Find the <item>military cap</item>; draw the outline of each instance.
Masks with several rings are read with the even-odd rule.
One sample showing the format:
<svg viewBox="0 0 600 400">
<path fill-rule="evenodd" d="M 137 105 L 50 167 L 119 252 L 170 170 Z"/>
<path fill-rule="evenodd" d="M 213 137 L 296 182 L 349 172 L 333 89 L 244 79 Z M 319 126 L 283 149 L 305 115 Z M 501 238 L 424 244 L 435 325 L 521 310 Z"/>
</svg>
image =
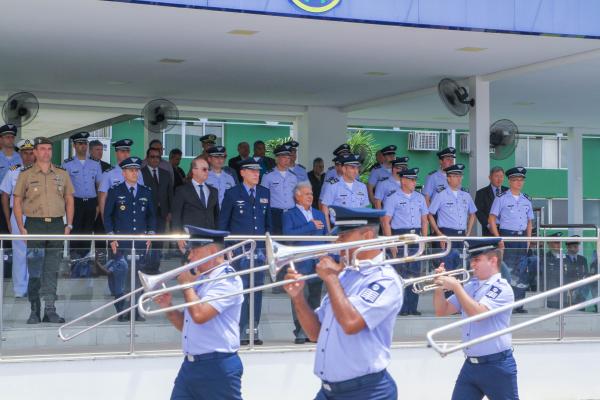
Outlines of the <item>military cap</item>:
<svg viewBox="0 0 600 400">
<path fill-rule="evenodd" d="M 563 235 L 563 233 L 559 231 L 554 233 L 553 233 L 548 236 L 550 237 L 562 237 Z"/>
<path fill-rule="evenodd" d="M 300 145 L 299 142 L 295 141 L 296 140 L 291 140 L 286 143 L 288 146 L 289 144 L 292 150 L 296 150 L 299 146 Z"/>
<path fill-rule="evenodd" d="M 249 158 L 245 160 L 241 160 L 238 164 L 239 168 L 242 169 L 260 170 L 261 169 L 261 165 L 256 161 L 252 158 Z"/>
<path fill-rule="evenodd" d="M 408 165 L 409 157 L 396 157 L 391 163 L 392 167 L 406 166 Z"/>
<path fill-rule="evenodd" d="M 291 150 L 291 146 L 288 144 L 284 144 L 277 146 L 273 151 L 274 155 L 277 156 L 285 156 L 290 154 Z"/>
<path fill-rule="evenodd" d="M 343 165 L 347 165 L 360 166 L 361 164 L 360 156 L 355 154 L 351 154 L 340 157 L 340 163 Z"/>
<path fill-rule="evenodd" d="M 130 139 L 122 139 L 113 143 L 112 145 L 115 149 L 116 150 L 130 150 L 130 149 L 134 142 Z"/>
<path fill-rule="evenodd" d="M 339 206 L 331 206 L 329 209 L 330 218 L 334 221 L 334 232 L 341 232 L 372 224 L 379 224 L 381 217 L 385 215 L 385 211 L 371 208 L 350 208 Z"/>
<path fill-rule="evenodd" d="M 465 243 L 466 250 L 468 254 L 472 257 L 474 257 L 484 253 L 498 249 L 499 244 L 501 240 L 500 238 L 487 238 L 485 239 L 477 239 L 467 240 Z"/>
<path fill-rule="evenodd" d="M 412 168 L 410 169 L 406 169 L 398 172 L 398 176 L 400 176 L 402 178 L 414 179 L 416 180 L 418 176 L 419 170 L 419 168 Z"/>
<path fill-rule="evenodd" d="M 580 244 L 580 242 L 576 239 L 581 237 L 578 235 L 573 235 L 569 238 L 572 239 L 568 241 L 567 240 L 566 245 L 576 244 Z"/>
<path fill-rule="evenodd" d="M 507 178 L 509 179 L 512 177 L 521 177 L 525 178 L 527 172 L 526 168 L 519 166 L 515 167 L 507 170 L 506 173 Z"/>
<path fill-rule="evenodd" d="M 448 147 L 444 149 L 436 153 L 436 154 L 440 160 L 444 158 L 445 157 L 450 157 L 455 158 L 456 156 L 456 149 L 453 147 Z"/>
<path fill-rule="evenodd" d="M 11 134 L 14 136 L 16 136 L 18 131 L 18 127 L 16 125 L 12 124 L 6 124 L 0 127 L 0 136 L 3 136 L 7 134 Z"/>
<path fill-rule="evenodd" d="M 230 232 L 226 231 L 208 229 L 194 226 L 190 225 L 184 225 L 184 231 L 190 235 L 190 239 L 189 243 L 191 248 L 200 247 L 210 243 L 223 243 L 225 237 L 229 236 Z"/>
<path fill-rule="evenodd" d="M 348 144 L 344 143 L 336 148 L 333 152 L 334 157 L 335 156 L 338 156 L 343 155 L 350 154 L 350 147 Z"/>
<path fill-rule="evenodd" d="M 87 132 L 83 131 L 82 132 L 78 132 L 70 136 L 70 140 L 71 139 L 73 143 L 87 143 L 88 141 L 88 137 L 91 135 Z"/>
<path fill-rule="evenodd" d="M 395 154 L 397 149 L 397 146 L 395 145 L 389 145 L 387 146 L 382 148 L 380 151 L 383 155 Z"/>
<path fill-rule="evenodd" d="M 132 169 L 130 168 L 136 169 L 140 169 L 142 165 L 142 161 L 140 158 L 136 157 L 129 157 L 119 163 L 119 167 L 123 169 Z"/>
<path fill-rule="evenodd" d="M 205 143 L 210 143 L 208 142 L 215 143 L 217 139 L 217 136 L 213 134 L 208 134 L 200 137 L 200 142 Z"/>
<path fill-rule="evenodd" d="M 207 150 L 208 155 L 211 156 L 225 156 L 226 154 L 226 148 L 223 146 L 213 146 Z"/>
<path fill-rule="evenodd" d="M 42 144 L 48 144 L 52 145 L 52 143 L 48 138 L 44 137 L 36 137 L 33 142 L 35 147 Z"/>
<path fill-rule="evenodd" d="M 34 147 L 32 140 L 28 139 L 21 139 L 17 144 L 17 148 L 20 150 L 26 150 L 33 149 Z"/>
<path fill-rule="evenodd" d="M 444 169 L 447 175 L 463 175 L 464 173 L 465 165 L 463 164 L 454 164 Z"/>
</svg>

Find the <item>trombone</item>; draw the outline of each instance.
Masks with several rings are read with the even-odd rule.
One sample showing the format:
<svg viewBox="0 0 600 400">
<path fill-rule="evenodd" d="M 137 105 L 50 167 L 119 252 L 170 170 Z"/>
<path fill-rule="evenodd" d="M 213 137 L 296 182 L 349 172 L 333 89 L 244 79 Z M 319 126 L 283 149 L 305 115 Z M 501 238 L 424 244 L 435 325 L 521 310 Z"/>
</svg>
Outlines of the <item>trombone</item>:
<svg viewBox="0 0 600 400">
<path fill-rule="evenodd" d="M 66 329 L 91 317 L 121 301 L 134 299 L 137 294 L 143 291 L 148 291 L 153 290 L 173 279 L 183 272 L 194 269 L 199 266 L 219 256 L 226 255 L 227 261 L 216 266 L 198 275 L 202 276 L 223 265 L 237 260 L 243 257 L 253 257 L 256 246 L 255 240 L 245 240 L 215 253 L 202 259 L 194 261 L 172 270 L 159 275 L 151 275 L 145 274 L 140 271 L 138 273 L 141 283 L 141 287 L 134 290 L 87 313 L 78 317 L 71 321 L 59 327 L 58 333 L 60 338 L 64 341 L 68 341 L 75 338 L 124 314 L 129 313 L 135 308 L 142 304 L 141 302 L 133 304 L 119 312 L 69 335 L 65 333 Z M 234 256 L 234 251 L 241 248 L 241 253 Z M 154 296 L 143 299 L 148 302 Z M 156 279 L 159 277 L 163 279 Z"/>
<path fill-rule="evenodd" d="M 464 268 L 454 270 L 413 278 L 403 280 L 404 286 L 406 287 L 412 285 L 412 291 L 417 294 L 431 291 L 441 287 L 435 283 L 435 281 L 438 277 L 447 276 L 455 277 L 462 285 L 470 280 L 473 270 L 468 270 Z"/>
<path fill-rule="evenodd" d="M 381 237 L 374 239 L 362 240 L 350 242 L 308 246 L 287 246 L 272 240 L 268 233 L 265 241 L 267 260 L 267 265 L 223 275 L 218 277 L 196 281 L 189 283 L 145 292 L 138 300 L 138 310 L 142 316 L 150 316 L 177 310 L 204 303 L 242 294 L 247 294 L 318 277 L 316 273 L 307 275 L 294 279 L 275 281 L 278 272 L 286 265 L 292 266 L 297 262 L 325 256 L 333 252 L 347 252 L 353 248 L 357 248 L 348 264 L 348 268 L 357 269 L 379 265 L 371 260 L 360 260 L 356 257 L 362 252 L 418 244 L 419 247 L 414 255 L 385 260 L 382 264 L 395 264 L 439 258 L 449 254 L 451 247 L 451 240 L 446 237 L 420 237 L 414 234 Z M 226 294 L 206 300 L 202 299 L 153 310 L 143 307 L 147 300 L 159 295 L 189 288 L 206 283 L 268 269 L 274 282 Z M 440 240 L 446 243 L 445 249 L 439 253 L 423 255 L 426 243 Z M 160 275 L 156 275 L 157 282 L 164 282 Z"/>
</svg>

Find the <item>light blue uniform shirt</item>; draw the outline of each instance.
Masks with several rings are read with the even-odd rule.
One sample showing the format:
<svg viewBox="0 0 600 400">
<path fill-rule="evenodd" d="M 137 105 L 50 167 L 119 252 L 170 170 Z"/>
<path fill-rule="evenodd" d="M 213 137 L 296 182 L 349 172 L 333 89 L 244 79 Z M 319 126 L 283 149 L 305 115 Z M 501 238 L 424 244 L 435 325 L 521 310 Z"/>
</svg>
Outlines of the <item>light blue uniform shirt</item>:
<svg viewBox="0 0 600 400">
<path fill-rule="evenodd" d="M 74 187 L 74 196 L 78 198 L 93 198 L 97 197 L 97 185 L 100 181 L 102 174 L 100 163 L 87 157 L 82 163 L 76 156 L 68 159 L 64 160 L 62 167 L 68 172 Z"/>
<path fill-rule="evenodd" d="M 104 172 L 101 177 L 100 185 L 97 192 L 107 192 L 113 186 L 124 182 L 124 178 L 123 176 L 121 167 L 117 166 Z M 138 184 L 144 184 L 142 174 L 140 171 L 138 174 Z"/>
<path fill-rule="evenodd" d="M 386 216 L 391 216 L 391 229 L 421 229 L 421 217 L 427 215 L 429 212 L 423 195 L 417 192 L 413 192 L 409 195 L 399 189 L 392 192 L 384 199 L 383 208 L 386 212 Z"/>
<path fill-rule="evenodd" d="M 369 207 L 369 201 L 366 184 L 358 181 L 353 181 L 350 188 L 342 178 L 338 179 L 334 178 L 327 183 L 328 187 L 323 186 L 321 200 L 322 204 L 329 206 L 343 206 L 351 208 Z"/>
<path fill-rule="evenodd" d="M 309 181 L 308 175 L 305 167 L 301 166 L 300 164 L 296 164 L 291 168 L 292 172 L 296 175 L 298 182 L 302 182 Z"/>
<path fill-rule="evenodd" d="M 374 267 L 364 268 L 359 271 L 347 268 L 339 275 L 340 282 L 348 299 L 364 320 L 367 326 L 360 332 L 350 335 L 346 334 L 336 319 L 328 295 L 324 297 L 319 308 L 315 312 L 321 324 L 317 345 L 314 369 L 315 375 L 322 380 L 330 382 L 338 382 L 381 371 L 387 367 L 390 361 L 390 349 L 396 317 L 402 305 L 403 297 L 403 286 L 395 270 L 388 264 Z M 384 262 L 384 256 L 382 252 L 374 261 Z"/>
<path fill-rule="evenodd" d="M 390 192 L 400 190 L 400 181 L 397 180 L 391 177 L 383 180 L 378 183 L 375 189 L 374 194 L 375 199 L 383 201 Z"/>
<path fill-rule="evenodd" d="M 16 152 L 14 152 L 11 158 L 7 158 L 3 151 L 0 151 L 0 183 L 11 166 L 18 165 L 18 164 L 22 165 L 22 160 L 20 155 Z"/>
<path fill-rule="evenodd" d="M 514 302 L 514 295 L 512 289 L 506 280 L 501 278 L 501 274 L 497 273 L 484 282 L 474 278 L 465 284 L 464 288 L 468 295 L 480 304 L 492 310 Z M 462 341 L 465 342 L 508 327 L 510 326 L 511 309 L 501 313 L 476 322 L 471 323 L 462 327 Z M 476 357 L 498 353 L 507 350 L 511 348 L 512 335 L 509 333 L 491 340 L 466 348 L 464 351 L 467 356 Z M 462 308 L 456 296 L 452 295 L 447 301 L 453 305 L 464 317 L 468 316 Z"/>
<path fill-rule="evenodd" d="M 446 173 L 440 170 L 438 170 L 427 176 L 423 190 L 423 195 L 428 195 L 431 199 L 439 192 L 448 187 L 448 185 Z"/>
<path fill-rule="evenodd" d="M 388 169 L 382 166 L 373 169 L 369 175 L 368 184 L 374 186 L 378 186 L 379 183 L 391 177 L 391 167 Z"/>
<path fill-rule="evenodd" d="M 184 354 L 197 355 L 215 352 L 233 353 L 237 351 L 240 345 L 239 326 L 241 308 L 243 301 L 243 295 L 239 294 L 208 303 L 219 312 L 217 316 L 202 324 L 198 324 L 193 321 L 186 307 L 184 314 L 184 322 L 182 332 L 182 346 Z M 243 290 L 241 278 L 237 277 L 230 277 L 205 284 L 199 284 L 196 288 L 196 292 L 200 299 L 208 299 Z M 229 266 L 222 266 L 199 278 L 199 280 L 217 277 L 227 273 L 233 273 L 234 269 Z"/>
<path fill-rule="evenodd" d="M 208 177 L 206 181 L 208 185 L 212 186 L 218 190 L 218 198 L 219 206 L 221 205 L 224 197 L 225 191 L 230 188 L 236 185 L 235 180 L 231 175 L 227 173 L 222 170 L 220 174 L 218 174 L 211 170 L 208 174 Z"/>
<path fill-rule="evenodd" d="M 475 213 L 477 209 L 469 193 L 459 189 L 455 194 L 449 187 L 433 197 L 428 211 L 433 215 L 437 214 L 437 225 L 441 228 L 448 228 L 458 230 L 466 230 L 469 215 Z"/>
<path fill-rule="evenodd" d="M 263 176 L 261 182 L 261 186 L 263 186 L 270 190 L 271 200 L 271 207 L 286 210 L 295 207 L 294 194 L 294 189 L 298 182 L 296 175 L 289 169 L 283 174 L 276 168 L 266 172 Z"/>
<path fill-rule="evenodd" d="M 341 178 L 337 173 L 335 166 L 330 166 L 332 167 L 329 167 L 325 174 L 324 180 L 325 182 L 332 178 Z"/>
<path fill-rule="evenodd" d="M 8 171 L 4 176 L 0 184 L 0 191 L 7 194 L 10 198 L 9 202 L 12 209 L 14 202 L 14 198 L 13 194 L 19 175 L 23 168 L 17 165 L 13 165 L 15 166 L 10 167 Z"/>
<path fill-rule="evenodd" d="M 510 190 L 509 190 L 495 197 L 489 214 L 496 216 L 501 229 L 515 231 L 524 231 L 527 227 L 528 221 L 534 219 L 533 212 L 533 207 L 531 202 L 527 196 L 522 193 L 519 194 L 518 199 L 515 199 Z"/>
</svg>

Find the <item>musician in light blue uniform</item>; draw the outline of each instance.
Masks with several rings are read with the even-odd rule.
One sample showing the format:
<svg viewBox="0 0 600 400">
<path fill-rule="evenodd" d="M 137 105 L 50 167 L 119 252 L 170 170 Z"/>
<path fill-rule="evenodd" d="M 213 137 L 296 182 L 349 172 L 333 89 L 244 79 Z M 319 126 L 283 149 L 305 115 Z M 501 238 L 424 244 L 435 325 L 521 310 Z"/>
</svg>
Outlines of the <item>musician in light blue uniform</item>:
<svg viewBox="0 0 600 400">
<path fill-rule="evenodd" d="M 409 157 L 397 157 L 391 162 L 392 172 L 391 176 L 380 180 L 376 187 L 374 195 L 374 208 L 381 209 L 383 201 L 390 192 L 397 191 L 400 187 L 400 179 L 399 172 L 407 169 Z"/>
<path fill-rule="evenodd" d="M 429 212 L 423 195 L 415 190 L 419 168 L 413 168 L 397 172 L 402 186 L 388 193 L 384 203 L 385 216 L 383 216 L 381 222 L 383 232 L 385 236 L 410 234 L 416 234 L 427 237 L 428 229 L 428 217 Z M 401 316 L 413 315 L 417 316 L 422 314 L 417 310 L 419 295 L 413 292 L 411 287 L 406 287 L 404 291 L 404 302 L 400 312 Z M 396 267 L 399 274 L 405 279 L 421 275 L 420 262 L 402 263 Z M 418 245 L 408 245 L 408 253 L 399 256 L 407 256 L 416 252 Z M 397 248 L 390 251 L 393 257 L 397 257 Z M 400 247 L 402 253 L 404 248 Z"/>
<path fill-rule="evenodd" d="M 299 142 L 295 141 L 296 140 L 292 140 L 286 143 L 286 144 L 290 145 L 290 168 L 297 178 L 298 182 L 302 182 L 309 181 L 308 174 L 306 168 L 302 165 L 296 163 L 297 159 L 297 151 L 299 147 Z"/>
<path fill-rule="evenodd" d="M 165 313 L 169 321 L 177 330 L 182 331 L 182 345 L 184 360 L 177 376 L 171 396 L 171 400 L 189 400 L 242 399 L 241 392 L 242 363 L 237 353 L 240 345 L 239 329 L 240 313 L 244 295 L 238 294 L 220 299 L 215 299 L 220 296 L 243 291 L 241 277 L 227 277 L 182 290 L 186 303 L 207 299 L 208 303 L 196 304 L 186 307 L 184 311 L 172 311 Z M 187 225 L 185 229 L 190 235 L 188 261 L 193 262 L 209 256 L 223 249 L 223 240 L 230 232 L 208 230 Z M 211 260 L 179 275 L 177 279 L 180 285 L 223 277 L 234 272 L 233 268 L 225 262 L 223 256 L 217 256 Z M 163 308 L 172 306 L 171 294 L 164 294 L 154 300 Z"/>
<path fill-rule="evenodd" d="M 502 260 L 502 253 L 499 247 L 500 240 L 496 238 L 488 238 L 481 240 L 467 240 L 470 265 L 473 270 L 473 278 L 463 286 L 456 278 L 448 276 L 439 277 L 435 282 L 439 287 L 434 294 L 434 308 L 437 316 L 448 316 L 460 312 L 463 318 L 474 316 L 506 305 L 514 302 L 514 295 L 509 283 L 501 277 L 500 268 Z M 485 396 L 490 399 L 518 400 L 517 369 L 512 349 L 512 336 L 511 333 L 468 347 L 464 350 L 466 358 L 455 385 L 451 400 L 480 400 Z M 462 341 L 466 342 L 509 327 L 510 323 L 511 310 L 500 313 L 462 327 Z M 453 291 L 454 295 L 446 299 L 443 291 Z M 434 272 L 439 273 L 444 272 L 446 268 L 442 265 Z"/>
<path fill-rule="evenodd" d="M 448 186 L 446 175 L 444 170 L 455 163 L 456 153 L 456 149 L 453 147 L 448 147 L 436 153 L 439 159 L 440 168 L 437 170 L 432 172 L 427 176 L 423 190 L 427 204 L 429 205 L 434 195 Z"/>
<path fill-rule="evenodd" d="M 210 166 L 210 169 L 206 183 L 218 190 L 218 198 L 219 206 L 221 205 L 224 197 L 225 191 L 237 184 L 237 178 L 234 177 L 236 174 L 235 170 L 232 170 L 234 175 L 229 173 L 224 170 L 224 163 L 226 155 L 226 148 L 223 146 L 214 146 L 207 149 L 208 158 L 208 162 Z"/>
<path fill-rule="evenodd" d="M 289 168 L 291 148 L 290 144 L 283 144 L 275 148 L 273 152 L 276 157 L 276 167 L 266 172 L 263 176 L 261 182 L 261 186 L 269 189 L 271 198 L 272 234 L 282 234 L 282 220 L 283 212 L 294 207 L 295 207 L 293 192 L 298 182 L 298 179 L 294 172 Z"/>
<path fill-rule="evenodd" d="M 509 190 L 502 193 L 494 199 L 488 220 L 490 230 L 494 236 L 520 237 L 524 238 L 532 236 L 533 223 L 533 207 L 529 196 L 522 192 L 526 176 L 527 170 L 523 167 L 518 166 L 505 171 L 509 182 Z M 501 247 L 506 248 L 504 255 L 506 264 L 511 272 L 511 283 L 517 300 L 524 298 L 528 282 L 525 260 L 527 256 L 528 243 L 524 241 L 518 242 L 501 242 Z M 527 311 L 522 306 L 515 309 L 514 313 L 526 313 Z"/>
<path fill-rule="evenodd" d="M 326 182 L 332 178 L 339 178 L 342 174 L 342 166 L 339 161 L 341 157 L 346 156 L 351 154 L 350 150 L 350 146 L 345 143 L 336 148 L 333 152 L 334 158 L 332 161 L 334 162 L 334 166 L 329 167 L 325 174 L 324 181 Z"/>
<path fill-rule="evenodd" d="M 462 164 L 455 164 L 445 169 L 448 185 L 445 189 L 439 188 L 437 193 L 431 202 L 429 208 L 430 215 L 429 220 L 433 232 L 439 236 L 470 236 L 473 227 L 476 220 L 476 214 L 477 209 L 469 193 L 461 187 L 465 166 Z M 456 269 L 460 265 L 455 261 L 453 264 L 451 260 L 461 260 L 455 254 L 451 254 L 442 259 L 446 264 L 446 269 Z M 454 242 L 453 245 L 452 253 L 461 252 L 461 247 L 460 242 Z M 433 217 L 435 215 L 437 219 Z"/>
<path fill-rule="evenodd" d="M 396 157 L 396 152 L 397 146 L 393 145 L 389 145 L 381 149 L 380 152 L 382 154 L 384 162 L 373 167 L 370 173 L 367 185 L 369 196 L 370 202 L 374 204 L 374 194 L 376 187 L 381 182 L 387 179 L 392 176 L 392 167 L 391 163 Z"/>
<path fill-rule="evenodd" d="M 337 399 L 350 400 L 396 400 L 398 396 L 396 385 L 386 369 L 390 361 L 390 349 L 396 316 L 402 304 L 403 286 L 393 267 L 385 263 L 385 253 L 379 249 L 358 254 L 358 260 L 372 260 L 376 266 L 356 269 L 337 263 L 330 256 L 322 257 L 316 267 L 316 271 L 327 287 L 327 294 L 323 299 L 319 308 L 313 311 L 303 295 L 304 281 L 286 285 L 285 290 L 291 297 L 302 327 L 310 340 L 317 342 L 314 369 L 314 374 L 323 382 L 315 400 Z M 366 209 L 350 209 L 342 207 L 331 207 L 335 211 L 339 242 L 346 242 L 376 238 L 379 227 L 379 218 L 385 214 L 382 210 Z M 285 279 L 296 279 L 303 276 L 289 268 Z M 350 249 L 350 256 L 357 249 Z"/>
<path fill-rule="evenodd" d="M 329 206 L 340 206 L 352 208 L 363 208 L 369 206 L 369 201 L 367 188 L 365 184 L 357 180 L 361 164 L 359 155 L 353 155 L 343 156 L 339 160 L 342 165 L 342 169 L 343 175 L 339 178 L 334 178 L 328 182 L 327 190 L 323 190 L 321 201 L 321 210 L 330 224 L 329 211 Z"/>
</svg>

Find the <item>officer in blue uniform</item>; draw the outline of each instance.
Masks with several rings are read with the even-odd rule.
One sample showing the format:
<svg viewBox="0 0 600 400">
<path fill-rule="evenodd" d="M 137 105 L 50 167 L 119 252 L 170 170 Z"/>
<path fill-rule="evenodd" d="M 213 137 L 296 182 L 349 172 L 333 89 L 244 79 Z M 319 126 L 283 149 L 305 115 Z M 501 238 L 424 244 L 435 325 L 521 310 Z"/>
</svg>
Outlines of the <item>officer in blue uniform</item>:
<svg viewBox="0 0 600 400">
<path fill-rule="evenodd" d="M 527 170 L 523 167 L 518 166 L 505 171 L 509 182 L 509 190 L 497 196 L 492 204 L 488 221 L 490 230 L 494 236 L 520 237 L 524 238 L 532 236 L 533 207 L 530 198 L 521 191 L 525 181 Z M 521 264 L 527 256 L 528 244 L 525 240 L 521 242 L 501 242 L 500 246 L 506 249 L 504 256 L 506 264 L 511 272 L 511 283 L 517 300 L 524 298 L 528 280 L 525 268 L 520 268 Z M 524 313 L 528 312 L 522 307 L 518 307 L 513 312 Z"/>
<path fill-rule="evenodd" d="M 124 182 L 118 184 L 109 189 L 104 210 L 104 224 L 107 235 L 118 234 L 155 234 L 156 226 L 156 217 L 152 200 L 152 194 L 149 188 L 138 183 L 138 177 L 142 163 L 141 158 L 131 157 L 122 161 L 119 166 L 122 171 Z M 130 284 L 129 280 L 128 265 L 132 258 L 131 249 L 131 241 L 114 241 L 110 244 L 113 257 L 112 261 L 107 268 L 109 272 L 108 279 L 111 292 L 115 298 L 121 297 Z M 150 246 L 150 241 L 135 241 L 136 257 L 136 268 L 138 269 L 142 266 L 147 252 Z M 119 301 L 115 306 L 117 313 L 121 312 L 126 306 L 125 301 Z M 129 319 L 129 313 L 119 316 L 119 321 L 125 321 Z M 145 320 L 136 311 L 136 320 L 141 321 Z M 136 278 L 136 287 L 140 286 Z"/>
<path fill-rule="evenodd" d="M 271 218 L 270 193 L 268 189 L 258 184 L 261 168 L 261 164 L 252 158 L 240 161 L 240 172 L 243 182 L 226 191 L 221 208 L 218 223 L 219 229 L 229 231 L 235 235 L 263 235 L 271 230 Z M 249 293 L 244 298 L 244 302 L 240 319 L 240 343 L 244 345 L 249 344 Z M 256 330 L 259 324 L 262 307 L 262 290 L 254 293 L 254 321 Z M 259 243 L 256 250 L 255 265 L 261 265 L 265 264 L 264 245 Z M 237 270 L 247 269 L 250 265 L 250 260 L 244 259 L 234 265 Z M 264 282 L 264 272 L 255 272 L 254 277 L 255 286 Z M 249 287 L 249 275 L 244 275 L 242 279 L 245 288 Z M 262 341 L 255 335 L 254 344 L 261 345 Z"/>
<path fill-rule="evenodd" d="M 99 161 L 91 159 L 87 156 L 88 146 L 88 137 L 91 135 L 87 132 L 79 132 L 74 134 L 70 137 L 75 149 L 75 156 L 64 160 L 62 166 L 69 174 L 75 190 L 74 197 L 74 209 L 73 228 L 72 233 L 77 234 L 92 234 L 94 227 L 94 223 L 96 218 L 98 205 L 97 198 L 97 186 L 99 185 L 102 174 L 101 167 Z M 71 241 L 72 251 L 72 255 L 76 258 L 82 257 L 90 251 L 90 241 Z"/>
<path fill-rule="evenodd" d="M 381 209 L 383 201 L 390 192 L 399 190 L 400 184 L 400 177 L 398 173 L 408 168 L 409 157 L 397 157 L 391 162 L 392 174 L 390 177 L 385 177 L 380 180 L 376 187 L 374 195 L 374 208 Z"/>
<path fill-rule="evenodd" d="M 222 203 L 225 191 L 237 184 L 237 173 L 231 168 L 232 173 L 230 173 L 225 170 L 224 163 L 226 155 L 226 148 L 223 146 L 213 146 L 207 150 L 210 169 L 206 183 L 218 190 L 218 196 L 219 206 Z"/>
<path fill-rule="evenodd" d="M 396 157 L 396 152 L 397 146 L 393 145 L 390 145 L 385 147 L 380 150 L 384 160 L 383 164 L 379 164 L 372 169 L 370 173 L 367 185 L 369 196 L 370 202 L 374 204 L 374 198 L 375 190 L 379 183 L 387 179 L 392 176 L 392 167 L 391 163 Z"/>
<path fill-rule="evenodd" d="M 106 198 L 108 191 L 111 187 L 123 182 L 124 178 L 120 165 L 121 162 L 130 157 L 131 147 L 134 142 L 130 139 L 121 139 L 112 144 L 115 150 L 116 166 L 109 169 L 104 172 L 101 177 L 100 184 L 98 188 L 98 201 L 100 213 L 104 212 Z M 143 185 L 143 178 L 140 172 L 138 175 L 138 184 Z"/>
<path fill-rule="evenodd" d="M 241 400 L 241 379 L 243 372 L 242 363 L 237 353 L 239 349 L 239 321 L 243 298 L 241 294 L 211 301 L 209 299 L 242 291 L 242 282 L 240 277 L 230 277 L 218 279 L 234 272 L 233 268 L 225 262 L 223 256 L 217 256 L 192 270 L 181 274 L 177 278 L 180 285 L 211 279 L 216 280 L 183 290 L 184 302 L 194 302 L 201 299 L 209 302 L 189 306 L 183 311 L 171 311 L 166 313 L 166 317 L 173 326 L 182 333 L 182 347 L 184 359 L 174 384 L 171 400 L 209 400 L 222 399 Z M 193 262 L 205 258 L 223 249 L 223 240 L 230 232 L 208 230 L 187 225 L 185 229 L 191 237 L 188 261 Z M 172 298 L 170 294 L 164 294 L 154 300 L 164 309 L 172 305 Z"/>
<path fill-rule="evenodd" d="M 445 188 L 438 188 L 438 191 L 431 202 L 429 208 L 430 215 L 429 219 L 433 232 L 439 236 L 470 236 L 473 227 L 476 220 L 476 207 L 469 193 L 461 187 L 465 166 L 462 164 L 456 164 L 444 169 L 447 179 L 448 186 Z M 448 269 L 455 269 L 460 265 L 457 263 L 451 263 L 451 260 L 460 260 L 455 254 L 451 254 L 443 259 Z M 451 252 L 456 253 L 460 247 L 457 242 Z M 436 214 L 437 220 L 433 217 Z"/>
<path fill-rule="evenodd" d="M 341 157 L 346 156 L 351 154 L 350 147 L 348 144 L 344 143 L 336 148 L 333 152 L 334 158 L 332 161 L 334 162 L 334 166 L 329 167 L 325 174 L 324 181 L 328 181 L 332 178 L 337 178 L 341 177 L 342 173 L 342 166 L 339 161 Z"/>
<path fill-rule="evenodd" d="M 306 168 L 302 165 L 296 163 L 297 159 L 297 151 L 299 147 L 299 142 L 293 140 L 286 143 L 291 146 L 290 151 L 290 168 L 297 178 L 299 182 L 309 181 L 308 174 Z"/>
<path fill-rule="evenodd" d="M 445 172 L 444 170 L 455 163 L 456 153 L 456 149 L 453 147 L 448 147 L 436 153 L 439 159 L 440 168 L 437 170 L 430 173 L 426 179 L 423 191 L 428 205 L 430 204 L 433 197 L 437 193 L 438 193 L 448 185 Z"/>
<path fill-rule="evenodd" d="M 18 152 L 15 151 L 15 140 L 18 130 L 17 126 L 13 124 L 7 124 L 0 127 L 0 181 L 1 183 L 5 175 L 12 166 L 24 164 Z M 0 232 L 5 233 L 9 232 L 6 220 L 8 216 L 4 216 L 4 210 L 0 208 Z"/>
<path fill-rule="evenodd" d="M 387 194 L 384 203 L 385 216 L 382 217 L 382 230 L 386 236 L 407 234 L 412 233 L 427 237 L 428 227 L 428 217 L 429 212 L 423 195 L 415 191 L 419 168 L 413 168 L 397 172 L 401 186 Z M 417 309 L 419 296 L 412 291 L 412 287 L 406 287 L 404 291 L 404 302 L 400 312 L 400 316 L 413 315 L 422 315 Z M 420 262 L 401 263 L 398 271 L 403 279 L 420 276 Z M 409 254 L 413 254 L 419 245 L 408 246 Z M 397 250 L 393 248 L 392 255 L 397 257 Z"/>
<path fill-rule="evenodd" d="M 375 266 L 357 270 L 336 262 L 330 256 L 322 257 L 316 267 L 316 271 L 327 287 L 327 294 L 323 299 L 319 308 L 313 311 L 303 295 L 304 281 L 286 285 L 285 290 L 291 297 L 302 327 L 310 340 L 317 342 L 314 370 L 315 375 L 323 382 L 315 400 L 338 399 L 351 400 L 396 400 L 398 396 L 396 385 L 386 369 L 390 361 L 390 349 L 396 316 L 402 305 L 403 286 L 393 267 L 385 263 L 385 253 L 379 249 L 359 254 L 358 259 L 368 259 L 375 262 Z M 376 238 L 379 227 L 379 218 L 384 215 L 384 211 L 371 209 L 349 209 L 342 207 L 332 207 L 335 212 L 339 243 Z M 302 276 L 290 268 L 285 279 L 296 279 Z"/>
<path fill-rule="evenodd" d="M 273 152 L 276 157 L 276 166 L 264 174 L 261 181 L 261 185 L 270 190 L 271 200 L 272 225 L 271 233 L 278 235 L 282 233 L 282 220 L 283 212 L 294 207 L 295 203 L 293 193 L 294 189 L 299 181 L 294 172 L 289 168 L 291 148 L 290 144 L 283 144 L 275 148 Z"/>
<path fill-rule="evenodd" d="M 499 248 L 500 239 L 495 238 L 487 238 L 483 240 L 467 240 L 470 265 L 473 270 L 473 278 L 463 286 L 453 277 L 446 276 L 437 278 L 435 283 L 441 287 L 434 292 L 434 308 L 437 316 L 447 316 L 460 312 L 463 317 L 470 317 L 514 302 L 514 295 L 509 283 L 501 277 L 500 268 L 502 253 Z M 512 349 L 512 334 L 506 334 L 496 338 L 468 347 L 464 350 L 466 358 L 455 385 L 451 400 L 480 400 L 485 396 L 490 399 L 518 400 L 517 369 Z M 462 342 L 470 341 L 510 326 L 511 311 L 507 311 L 467 325 L 462 328 Z M 447 299 L 444 296 L 444 290 L 454 291 L 454 295 Z M 436 269 L 436 273 L 445 272 L 443 265 Z"/>
<path fill-rule="evenodd" d="M 322 192 L 321 206 L 321 210 L 324 214 L 328 223 L 330 222 L 329 211 L 329 206 L 341 206 L 351 208 L 362 208 L 370 206 L 367 188 L 365 184 L 357 180 L 361 164 L 359 155 L 350 155 L 341 157 L 340 161 L 343 173 L 340 178 L 334 178 L 328 182 L 328 187 L 324 194 Z"/>
</svg>

